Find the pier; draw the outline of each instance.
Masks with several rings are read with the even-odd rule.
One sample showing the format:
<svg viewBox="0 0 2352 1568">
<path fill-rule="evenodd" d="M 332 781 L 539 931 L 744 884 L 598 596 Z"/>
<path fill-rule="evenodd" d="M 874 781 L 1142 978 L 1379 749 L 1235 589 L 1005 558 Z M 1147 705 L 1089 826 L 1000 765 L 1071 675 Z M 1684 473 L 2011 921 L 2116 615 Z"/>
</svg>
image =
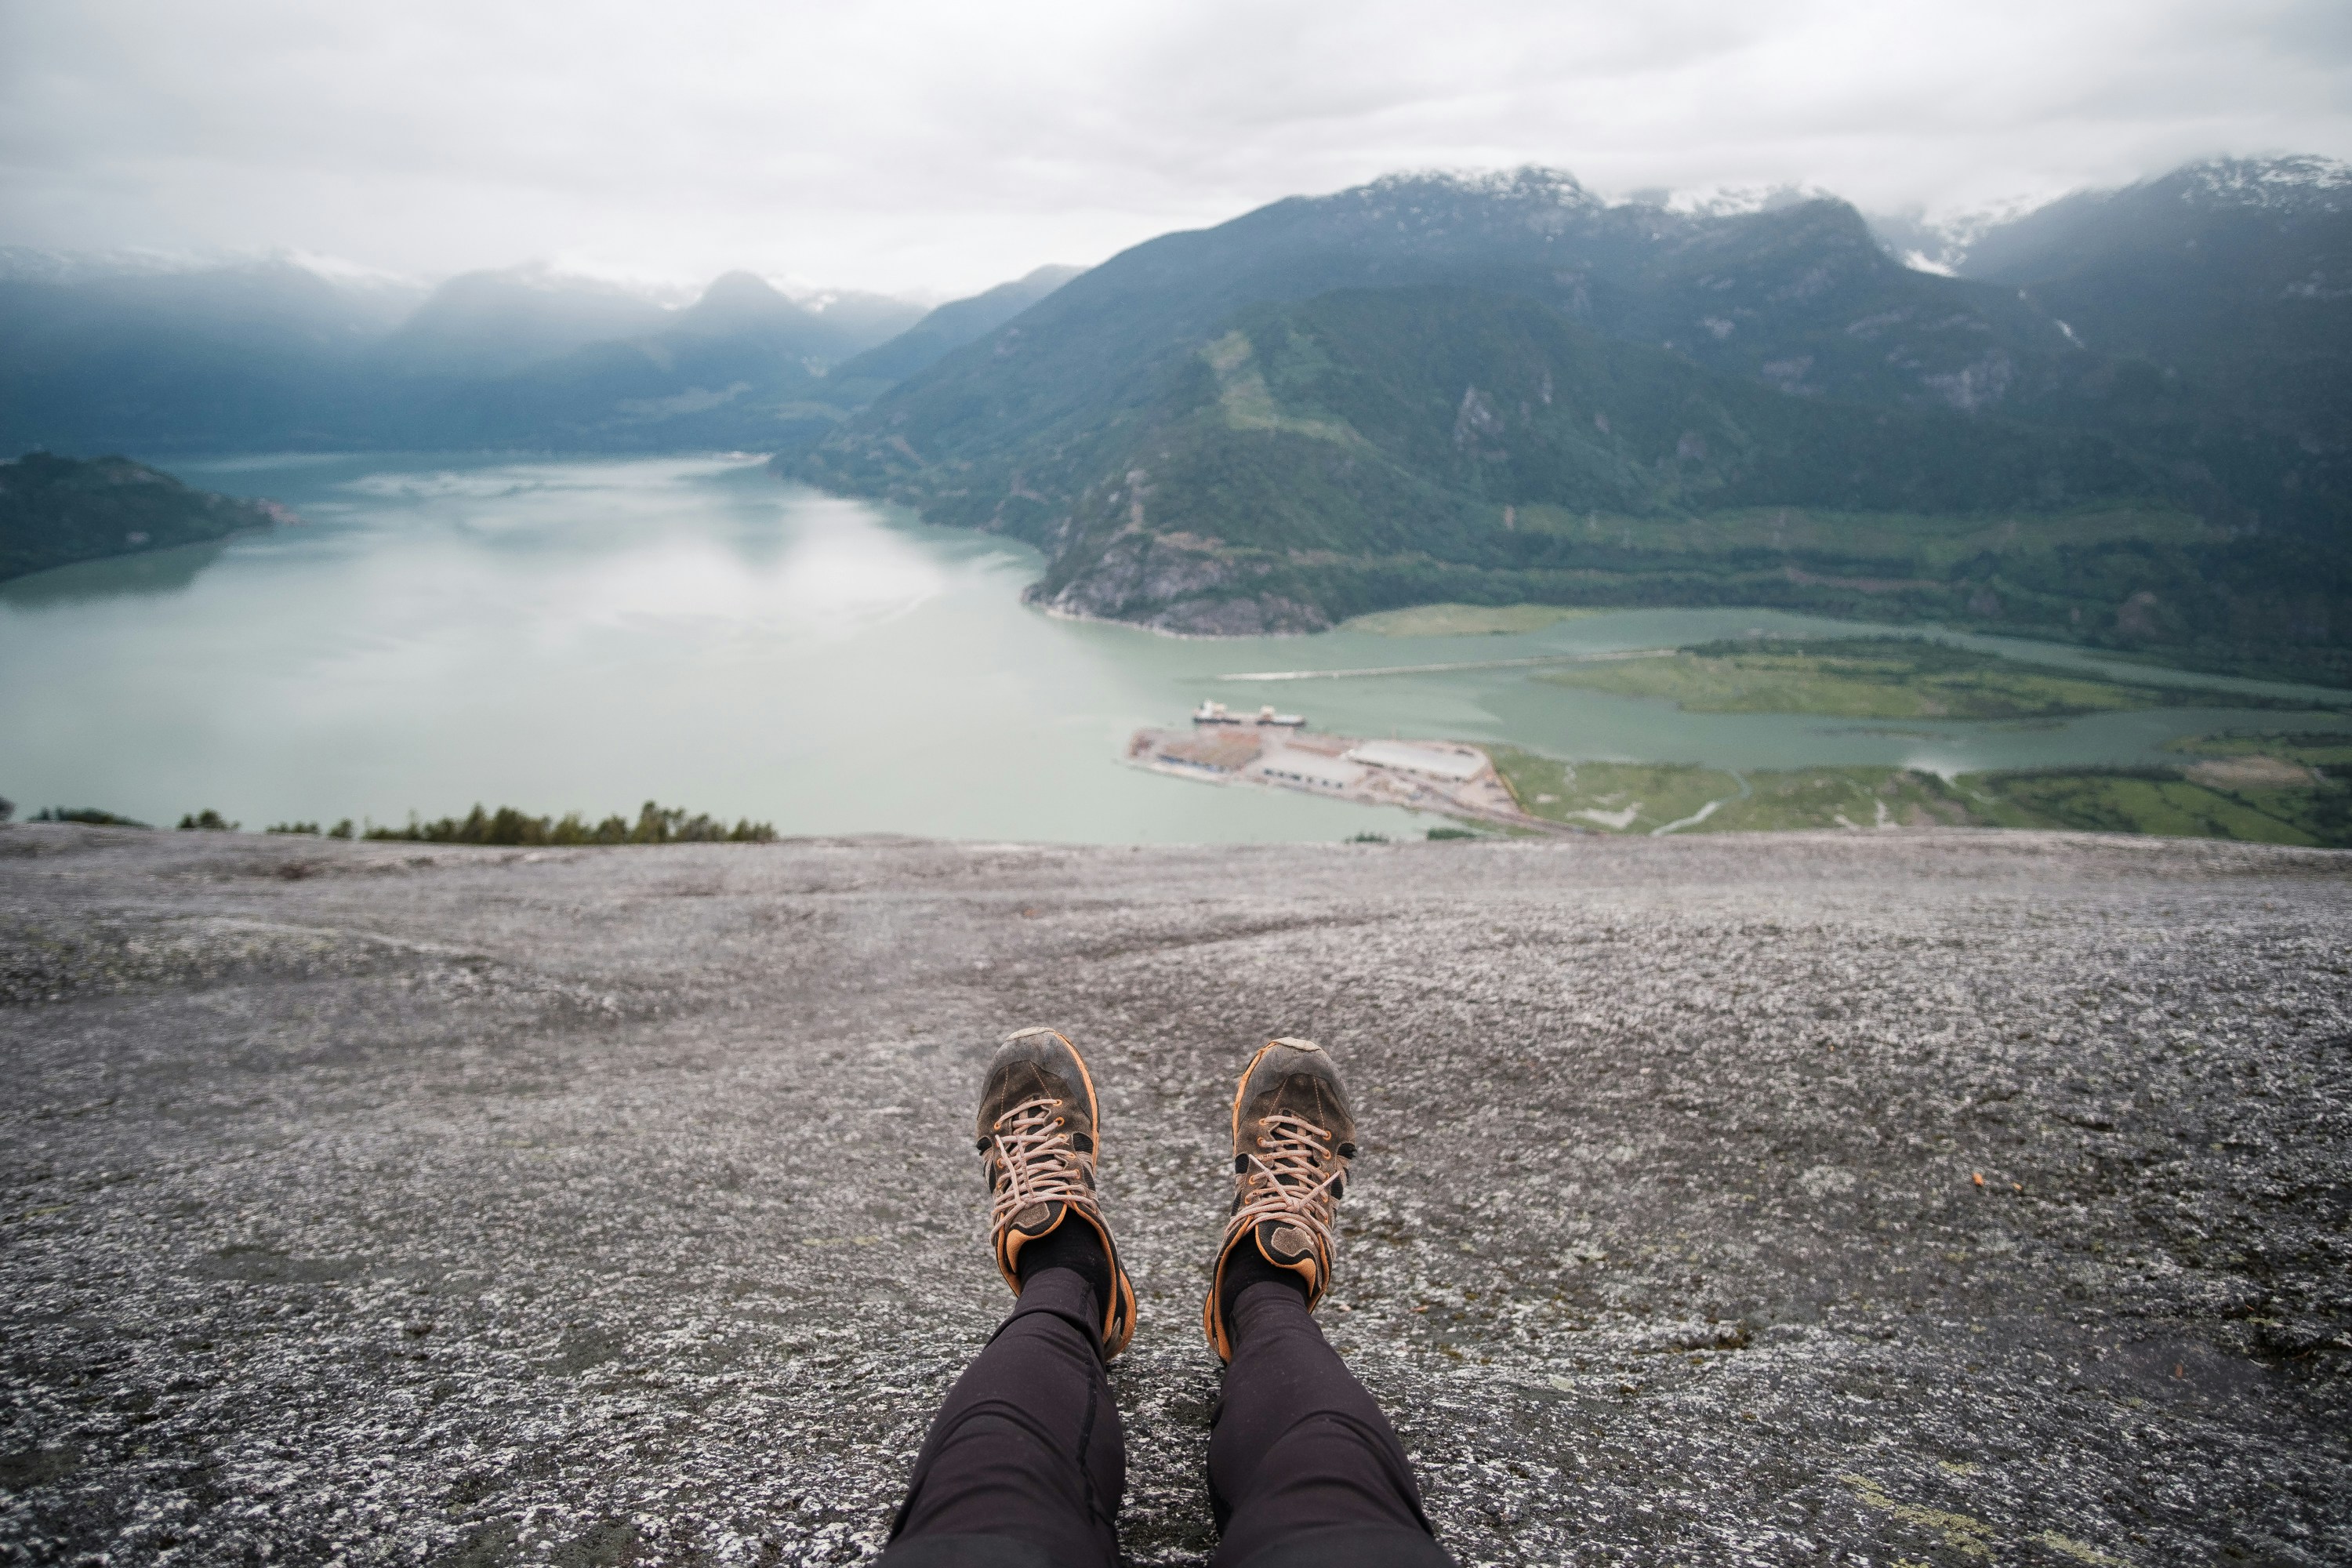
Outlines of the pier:
<svg viewBox="0 0 2352 1568">
<path fill-rule="evenodd" d="M 1397 806 L 1553 837 L 1577 831 L 1525 813 L 1485 750 L 1458 742 L 1429 740 L 1365 740 L 1307 731 L 1297 715 L 1227 715 L 1221 704 L 1203 703 L 1188 730 L 1142 728 L 1129 739 L 1125 759 L 1136 765 L 1200 782 L 1279 788 L 1373 805 Z"/>
</svg>

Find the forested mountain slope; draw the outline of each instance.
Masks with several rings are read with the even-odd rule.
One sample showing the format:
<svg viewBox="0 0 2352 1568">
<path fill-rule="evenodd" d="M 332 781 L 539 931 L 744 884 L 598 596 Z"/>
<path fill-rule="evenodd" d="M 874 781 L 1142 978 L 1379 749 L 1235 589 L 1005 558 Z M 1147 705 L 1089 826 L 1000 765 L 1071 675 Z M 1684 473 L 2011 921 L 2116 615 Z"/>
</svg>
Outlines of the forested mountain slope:
<svg viewBox="0 0 2352 1568">
<path fill-rule="evenodd" d="M 1211 230 L 1166 236 L 1132 248 L 1072 282 L 1011 323 L 908 382 L 843 434 L 832 449 L 849 464 L 906 438 L 929 461 L 996 458 L 1022 442 L 1150 398 L 1155 371 L 1246 304 L 1308 298 L 1336 289 L 1442 283 L 1524 295 L 1607 334 L 1673 347 L 1696 362 L 1808 393 L 1973 406 L 2068 354 L 2063 331 L 2005 290 L 1908 270 L 1884 253 L 1853 209 L 1827 201 L 1728 218 L 1692 216 L 1649 206 L 1608 205 L 1557 171 L 1527 170 L 1505 178 L 1396 177 L 1328 197 L 1287 199 Z"/>
<path fill-rule="evenodd" d="M 2104 584 L 2105 556 L 2205 536 L 2174 479 L 2103 437 L 1926 408 L 1890 409 L 1788 395 L 1654 348 L 1600 337 L 1531 300 L 1477 290 L 1431 288 L 1339 292 L 1240 313 L 1233 328 L 1173 370 L 1151 410 L 1085 455 L 1108 474 L 1081 491 L 1040 593 L 1055 608 L 1190 630 L 1302 630 L 1384 605 L 1439 599 L 1517 597 L 1660 603 L 1755 603 L 1968 616 L 1969 600 L 2016 600 L 2012 614 L 2072 622 Z M 1927 556 L 1971 542 L 1932 579 Z"/>
<path fill-rule="evenodd" d="M 2232 668 L 2352 673 L 2339 432 L 2291 427 L 2233 397 L 2224 377 L 2154 362 L 2130 339 L 2101 350 L 2029 287 L 1915 271 L 1889 257 L 1850 207 L 1824 199 L 1729 216 L 1602 204 L 1559 174 L 1531 170 L 1503 179 L 1395 178 L 1327 198 L 1288 200 L 1206 232 L 1167 236 L 1117 257 L 879 398 L 790 469 L 818 483 L 911 501 L 937 521 L 1001 530 L 1040 544 L 1051 563 L 1038 592 L 1058 608 L 1191 631 L 1310 629 L 1352 612 L 1432 598 L 1776 603 L 1882 616 L 1927 616 L 2147 647 Z"/>
<path fill-rule="evenodd" d="M 2131 355 L 2289 407 L 2315 384 L 2336 386 L 2352 347 L 2352 168 L 2316 158 L 2202 163 L 2120 191 L 2076 194 L 1991 231 L 1968 247 L 1961 268 L 1969 277 L 2022 289 L 2089 348 L 2110 355 Z M 2307 367 L 2333 367 L 2315 379 Z"/>
<path fill-rule="evenodd" d="M 2216 468 L 2262 521 L 2339 530 L 2352 500 L 2352 167 L 2312 158 L 2201 163 L 2123 190 L 2074 195 L 1982 236 L 1964 256 L 1966 275 L 2020 289 L 2032 302 L 2061 320 L 2095 361 L 2072 415 L 2142 425 L 2154 441 Z"/>
<path fill-rule="evenodd" d="M 289 515 L 271 502 L 239 500 L 190 488 L 170 475 L 119 457 L 84 461 L 36 453 L 0 463 L 0 580 L 79 561 L 215 540 L 235 532 L 286 521 Z"/>
</svg>

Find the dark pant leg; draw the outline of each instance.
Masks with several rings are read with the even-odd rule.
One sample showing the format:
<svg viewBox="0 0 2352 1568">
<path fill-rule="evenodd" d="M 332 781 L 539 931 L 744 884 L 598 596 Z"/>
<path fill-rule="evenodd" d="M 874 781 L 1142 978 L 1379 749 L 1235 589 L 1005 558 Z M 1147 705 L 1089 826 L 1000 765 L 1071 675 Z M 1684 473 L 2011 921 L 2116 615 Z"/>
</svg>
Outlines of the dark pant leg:
<svg viewBox="0 0 2352 1568">
<path fill-rule="evenodd" d="M 890 1568 L 1113 1568 L 1118 1559 L 1115 1521 L 1125 1486 L 1122 1431 L 1097 1350 L 1101 1314 L 1092 1287 L 1074 1270 L 1048 1268 L 1026 1281 L 1014 1310 L 950 1390 L 919 1456 L 882 1563 Z"/>
<path fill-rule="evenodd" d="M 1242 1289 L 1232 1312 L 1237 1342 L 1213 1424 L 1209 1463 L 1213 1508 L 1223 1536 L 1213 1568 L 1304 1568 L 1353 1564 L 1367 1568 L 1450 1568 L 1451 1560 L 1434 1542 L 1406 1456 L 1379 1407 L 1322 1337 L 1296 1287 L 1263 1281 Z"/>
</svg>

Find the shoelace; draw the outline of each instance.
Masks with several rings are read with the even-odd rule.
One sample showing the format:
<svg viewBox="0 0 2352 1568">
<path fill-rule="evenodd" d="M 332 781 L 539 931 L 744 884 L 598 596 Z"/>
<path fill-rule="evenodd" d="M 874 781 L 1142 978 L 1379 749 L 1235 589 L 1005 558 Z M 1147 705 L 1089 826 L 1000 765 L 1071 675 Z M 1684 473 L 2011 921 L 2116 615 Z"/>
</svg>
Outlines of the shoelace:
<svg viewBox="0 0 2352 1568">
<path fill-rule="evenodd" d="M 1334 1190 L 1344 1174 L 1344 1161 L 1333 1160 L 1331 1132 L 1289 1112 L 1274 1112 L 1264 1119 L 1260 1142 L 1264 1153 L 1247 1153 L 1244 1189 L 1253 1194 L 1233 1217 L 1227 1235 L 1242 1235 L 1265 1220 L 1279 1219 L 1305 1226 L 1316 1236 L 1326 1257 L 1337 1248 L 1331 1227 L 1338 1199 Z M 1322 1173 L 1325 1162 L 1332 1162 L 1328 1175 Z"/>
<path fill-rule="evenodd" d="M 988 1143 L 1004 1171 L 1004 1183 L 998 1190 L 992 1207 L 992 1231 L 1001 1231 L 1013 1216 L 1035 1203 L 1060 1201 L 1093 1205 L 1080 1160 L 1062 1122 L 1059 1101 L 1042 1097 L 1020 1104 L 998 1118 Z"/>
</svg>

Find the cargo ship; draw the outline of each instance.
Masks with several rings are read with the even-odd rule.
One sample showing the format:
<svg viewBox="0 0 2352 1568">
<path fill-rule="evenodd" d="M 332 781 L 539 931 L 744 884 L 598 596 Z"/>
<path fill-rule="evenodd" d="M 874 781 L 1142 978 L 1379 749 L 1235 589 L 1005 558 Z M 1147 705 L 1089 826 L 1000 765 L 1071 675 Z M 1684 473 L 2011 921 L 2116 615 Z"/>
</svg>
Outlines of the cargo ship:
<svg viewBox="0 0 2352 1568">
<path fill-rule="evenodd" d="M 1294 729 L 1303 728 L 1306 721 L 1302 715 L 1279 713 L 1270 705 L 1262 706 L 1255 715 L 1237 714 L 1230 711 L 1225 704 L 1213 700 L 1203 700 L 1192 715 L 1194 725 L 1249 725 Z"/>
</svg>

